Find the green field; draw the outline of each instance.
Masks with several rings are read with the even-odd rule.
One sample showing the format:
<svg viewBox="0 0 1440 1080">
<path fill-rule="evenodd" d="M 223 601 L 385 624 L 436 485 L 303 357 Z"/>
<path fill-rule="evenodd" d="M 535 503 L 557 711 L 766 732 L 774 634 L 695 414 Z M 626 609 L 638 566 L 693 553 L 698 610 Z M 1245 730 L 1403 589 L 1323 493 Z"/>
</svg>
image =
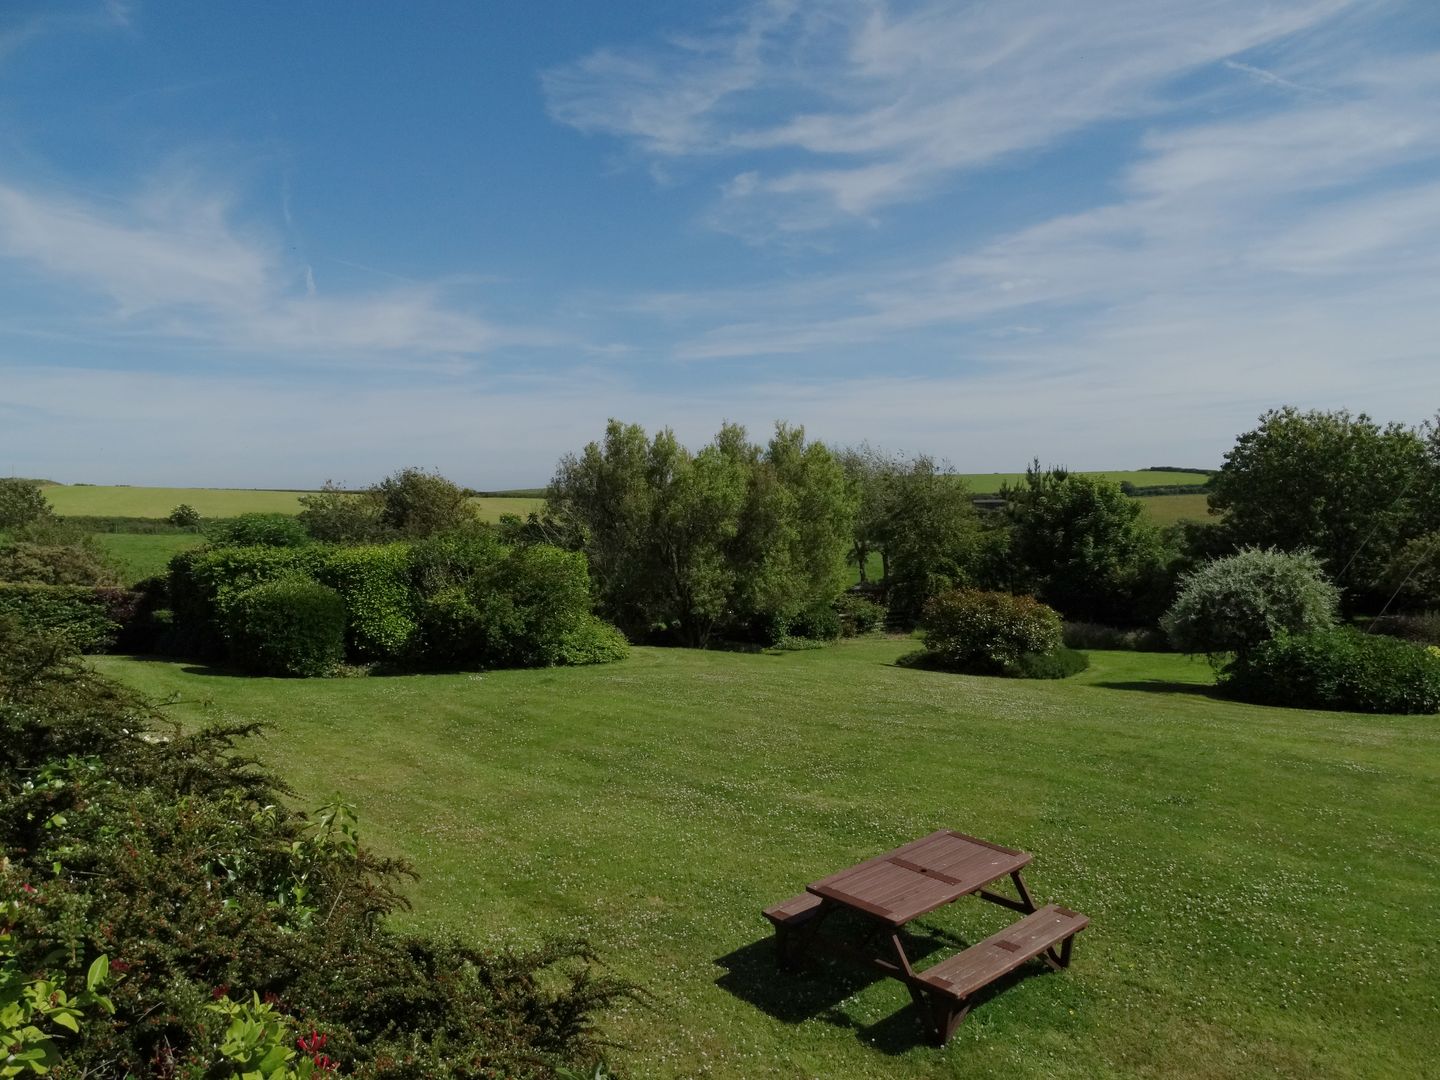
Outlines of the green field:
<svg viewBox="0 0 1440 1080">
<path fill-rule="evenodd" d="M 1435 718 L 1368 717 L 1246 707 L 1209 696 L 1207 667 L 1170 654 L 1094 653 L 1092 670 L 1067 682 L 1015 683 L 894 667 L 911 642 L 879 639 L 784 655 L 637 649 L 626 663 L 596 668 L 308 681 L 243 678 L 178 662 L 97 657 L 96 666 L 175 703 L 167 711 L 186 723 L 207 715 L 265 720 L 274 726 L 258 750 L 311 806 L 337 792 L 357 803 L 369 841 L 382 852 L 408 855 L 422 872 L 412 921 L 499 944 L 559 933 L 586 934 L 613 969 L 643 985 L 652 997 L 607 1018 L 619 1063 L 634 1077 L 1074 1077 L 1414 1077 L 1433 1073 L 1440 963 L 1440 725 Z M 925 1045 L 901 985 L 828 964 L 805 976 L 778 975 L 759 909 L 819 876 L 944 825 L 1035 852 L 1028 879 L 1039 900 L 1069 904 L 1093 917 L 1067 973 L 1028 976 L 979 1006 L 944 1050 Z M 1003 926 L 1010 912 L 965 900 L 921 922 L 931 932 L 970 942 Z"/>
<path fill-rule="evenodd" d="M 1117 483 L 1128 482 L 1138 486 L 1192 485 L 1206 482 L 1207 476 L 1196 473 L 1161 471 L 1122 471 L 1089 472 L 1085 474 L 1102 476 Z M 973 494 L 992 494 L 998 492 L 1005 483 L 1015 487 L 1025 481 L 1025 473 L 982 473 L 958 474 Z"/>
<path fill-rule="evenodd" d="M 165 572 L 173 555 L 204 543 L 205 537 L 194 533 L 148 534 L 97 533 L 94 538 L 106 552 L 124 567 L 126 584 L 131 584 Z"/>
<path fill-rule="evenodd" d="M 1167 525 L 1183 520 L 1187 520 L 1205 523 L 1215 523 L 1218 519 L 1209 515 L 1207 497 L 1203 494 L 1149 496 L 1138 499 L 1149 519 L 1161 525 Z"/>
<path fill-rule="evenodd" d="M 253 512 L 300 513 L 299 499 L 305 492 L 250 489 L 132 487 L 122 486 L 54 485 L 43 489 L 56 514 L 68 516 L 123 516 L 164 518 L 178 505 L 184 503 L 193 507 L 205 518 L 230 517 Z M 504 513 L 525 514 L 540 507 L 544 499 L 532 497 L 489 497 L 470 500 L 483 520 L 495 521 Z"/>
</svg>

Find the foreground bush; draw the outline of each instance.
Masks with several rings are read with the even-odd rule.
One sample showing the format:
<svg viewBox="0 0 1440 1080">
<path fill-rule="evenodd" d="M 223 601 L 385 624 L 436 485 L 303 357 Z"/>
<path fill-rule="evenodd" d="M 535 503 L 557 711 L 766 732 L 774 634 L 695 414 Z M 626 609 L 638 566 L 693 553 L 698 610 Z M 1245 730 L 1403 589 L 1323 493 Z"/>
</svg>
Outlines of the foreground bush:
<svg viewBox="0 0 1440 1080">
<path fill-rule="evenodd" d="M 593 1065 L 598 1053 L 594 1017 L 625 990 L 597 973 L 584 943 L 558 942 L 523 951 L 481 950 L 455 939 L 401 934 L 389 929 L 388 915 L 405 904 L 397 887 L 412 874 L 403 863 L 375 856 L 360 841 L 354 816 L 338 803 L 310 817 L 288 810 L 284 790 L 238 749 L 248 726 L 212 727 L 189 735 L 161 724 L 146 701 L 90 671 L 55 639 L 21 633 L 13 621 L 0 619 L 0 847 L 0 930 L 6 939 L 0 969 L 48 979 L 72 998 L 82 994 L 96 959 L 106 956 L 113 983 L 102 988 L 114 1015 L 88 1007 L 56 1045 L 63 1058 L 53 1075 L 162 1078 L 244 1076 L 277 1046 L 337 1063 L 340 1075 L 373 1080 L 503 1077 L 544 1080 Z M 307 1072 L 297 1052 L 294 1076 Z"/>
<path fill-rule="evenodd" d="M 1178 597 L 1160 621 L 1172 644 L 1181 651 L 1216 656 L 1227 653 L 1241 654 L 1282 633 L 1307 634 L 1333 626 L 1340 603 L 1340 591 L 1329 581 L 1315 556 L 1307 552 L 1292 553 L 1254 548 L 1206 563 L 1182 578 Z"/>
<path fill-rule="evenodd" d="M 229 611 L 226 629 L 234 659 L 249 670 L 261 674 L 287 676 L 321 676 L 331 673 L 345 658 L 346 607 L 337 591 L 304 579 L 285 579 L 252 587 L 239 595 Z"/>
<path fill-rule="evenodd" d="M 1048 654 L 1062 646 L 1062 623 L 1056 611 L 1029 597 L 971 589 L 957 589 L 940 594 L 926 603 L 922 622 L 923 640 L 934 663 L 954 670 L 986 674 L 1016 672 L 1025 654 Z"/>
<path fill-rule="evenodd" d="M 75 650 L 83 652 L 101 652 L 113 645 L 125 625 L 133 615 L 137 599 L 136 593 L 121 588 L 0 582 L 0 618 L 8 616 L 29 630 L 53 633 L 65 638 Z"/>
<path fill-rule="evenodd" d="M 1292 707 L 1374 713 L 1423 714 L 1440 712 L 1440 651 L 1384 636 L 1369 635 L 1346 626 L 1304 635 L 1282 634 L 1239 655 L 1222 673 L 1219 686 L 1230 695 L 1249 702 Z"/>
</svg>

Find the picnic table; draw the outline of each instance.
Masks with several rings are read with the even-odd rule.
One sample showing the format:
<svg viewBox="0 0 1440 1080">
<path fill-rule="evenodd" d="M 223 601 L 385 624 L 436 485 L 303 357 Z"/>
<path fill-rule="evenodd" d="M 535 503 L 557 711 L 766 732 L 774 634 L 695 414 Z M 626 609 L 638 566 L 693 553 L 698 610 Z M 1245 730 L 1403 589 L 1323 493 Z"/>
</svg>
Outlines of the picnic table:
<svg viewBox="0 0 1440 1080">
<path fill-rule="evenodd" d="M 954 831 L 940 830 L 805 886 L 807 891 L 764 910 L 764 916 L 774 925 L 782 967 L 795 968 L 816 945 L 861 961 L 903 982 L 942 1045 L 969 1011 L 974 993 L 1038 955 L 1056 969 L 1069 966 L 1074 936 L 1088 924 L 1088 917 L 1059 905 L 1037 907 L 1020 873 L 1031 861 L 1032 855 Z M 1002 931 L 922 971 L 915 970 L 900 934 L 905 924 L 972 893 L 982 899 L 1022 913 L 1026 916 Z M 829 916 L 840 911 L 856 912 L 870 927 L 859 943 L 821 934 L 820 929 Z M 1017 895 L 1011 898 L 988 887 L 1008 876 Z"/>
</svg>

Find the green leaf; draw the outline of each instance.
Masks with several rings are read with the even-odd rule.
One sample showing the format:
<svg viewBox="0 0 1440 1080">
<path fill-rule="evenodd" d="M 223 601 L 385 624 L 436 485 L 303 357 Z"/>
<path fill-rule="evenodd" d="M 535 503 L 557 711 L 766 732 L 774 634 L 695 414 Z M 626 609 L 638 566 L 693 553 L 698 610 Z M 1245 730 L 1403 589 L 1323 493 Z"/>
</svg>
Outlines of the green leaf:
<svg viewBox="0 0 1440 1080">
<path fill-rule="evenodd" d="M 80 1029 L 75 1016 L 68 1012 L 57 1012 L 51 1015 L 51 1020 L 56 1024 L 78 1034 Z"/>
<path fill-rule="evenodd" d="M 107 955 L 103 954 L 93 961 L 89 968 L 86 979 L 86 986 L 87 990 L 93 991 L 107 979 L 109 974 L 109 961 Z"/>
</svg>

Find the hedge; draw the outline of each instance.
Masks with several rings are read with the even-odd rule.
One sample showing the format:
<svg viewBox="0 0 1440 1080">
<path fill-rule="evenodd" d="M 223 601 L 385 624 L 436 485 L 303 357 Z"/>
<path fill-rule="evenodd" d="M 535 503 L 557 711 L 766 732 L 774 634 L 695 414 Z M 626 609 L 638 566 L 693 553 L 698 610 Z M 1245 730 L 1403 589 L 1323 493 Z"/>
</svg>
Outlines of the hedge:
<svg viewBox="0 0 1440 1080">
<path fill-rule="evenodd" d="M 417 629 L 416 600 L 410 584 L 409 545 L 402 543 L 322 548 L 316 558 L 313 574 L 319 582 L 336 590 L 343 599 L 348 618 L 347 645 L 352 659 L 361 662 L 402 660 L 411 654 Z"/>
<path fill-rule="evenodd" d="M 1218 685 L 1229 695 L 1254 703 L 1304 708 L 1392 714 L 1427 714 L 1440 712 L 1440 650 L 1384 636 L 1369 635 L 1349 627 L 1337 627 L 1310 634 L 1278 636 L 1237 657 L 1223 671 Z"/>
<path fill-rule="evenodd" d="M 102 652 L 113 644 L 121 629 L 133 617 L 138 597 L 133 591 L 117 587 L 60 585 L 0 582 L 0 616 L 12 615 L 27 632 L 46 631 L 62 634 L 79 652 Z"/>
<path fill-rule="evenodd" d="M 262 674 L 288 676 L 319 676 L 331 673 L 345 658 L 346 610 L 338 592 L 307 579 L 292 578 L 261 584 L 241 593 L 230 607 L 225 624 L 233 658 L 249 670 Z"/>
</svg>

